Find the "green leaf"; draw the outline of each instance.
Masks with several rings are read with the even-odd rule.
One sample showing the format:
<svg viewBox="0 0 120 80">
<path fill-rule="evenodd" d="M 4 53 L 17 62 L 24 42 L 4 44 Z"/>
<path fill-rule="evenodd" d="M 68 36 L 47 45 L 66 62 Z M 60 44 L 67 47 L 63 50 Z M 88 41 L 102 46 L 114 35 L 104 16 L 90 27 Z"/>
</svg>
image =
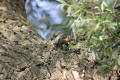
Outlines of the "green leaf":
<svg viewBox="0 0 120 80">
<path fill-rule="evenodd" d="M 118 59 L 118 64 L 120 67 L 120 59 Z"/>
<path fill-rule="evenodd" d="M 96 54 L 95 50 L 92 50 L 92 56 L 95 61 L 96 58 Z"/>
<path fill-rule="evenodd" d="M 105 8 L 107 8 L 112 9 L 112 8 L 114 4 L 115 0 L 103 0 L 101 5 L 101 9 L 103 12 Z"/>
<path fill-rule="evenodd" d="M 82 26 L 81 28 L 85 30 L 95 30 L 95 27 L 91 26 Z"/>
<path fill-rule="evenodd" d="M 72 45 L 71 44 L 70 49 L 74 49 L 78 48 L 78 45 Z"/>
<path fill-rule="evenodd" d="M 59 4 L 60 8 L 64 8 L 65 4 L 60 4 L 60 6 Z"/>
<path fill-rule="evenodd" d="M 67 5 L 67 3 L 63 0 L 56 0 L 59 2 L 65 5 Z"/>
<path fill-rule="evenodd" d="M 110 58 L 111 56 L 112 58 L 112 50 L 110 48 L 106 48 L 106 52 Z"/>
<path fill-rule="evenodd" d="M 102 62 L 98 62 L 103 65 L 107 65 L 107 62 L 105 61 L 100 61 Z"/>
<path fill-rule="evenodd" d="M 106 73 L 110 72 L 110 69 L 108 65 L 101 65 L 103 66 L 98 66 L 98 69 L 97 67 L 96 72 L 100 72 L 104 74 L 108 74 Z"/>
<path fill-rule="evenodd" d="M 70 16 L 72 12 L 71 7 L 70 5 L 67 10 L 68 16 Z"/>
</svg>

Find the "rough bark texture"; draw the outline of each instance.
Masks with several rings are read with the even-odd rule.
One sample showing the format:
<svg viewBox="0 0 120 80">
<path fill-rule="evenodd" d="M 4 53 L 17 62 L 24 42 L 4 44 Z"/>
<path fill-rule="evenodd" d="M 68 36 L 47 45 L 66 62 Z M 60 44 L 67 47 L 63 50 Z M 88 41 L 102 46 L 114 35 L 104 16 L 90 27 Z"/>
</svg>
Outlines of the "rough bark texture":
<svg viewBox="0 0 120 80">
<path fill-rule="evenodd" d="M 64 80 L 64 78 L 61 69 L 61 61 L 63 61 L 64 55 L 64 54 L 67 55 L 65 51 L 58 51 L 54 50 L 51 46 L 53 45 L 49 42 L 47 42 L 40 38 L 40 37 L 29 23 L 23 16 L 25 16 L 24 12 L 25 13 L 23 5 L 24 5 L 24 0 L 5 0 L 1 2 L 0 3 L 0 44 L 0 80 Z M 70 75 L 71 77 L 68 77 L 70 80 L 74 78 L 73 77 L 74 76 Z M 18 6 L 21 5 L 23 6 Z"/>
<path fill-rule="evenodd" d="M 95 67 L 95 63 L 92 59 L 91 55 L 87 55 L 87 57 L 86 59 L 84 55 L 83 57 L 80 51 L 82 51 L 85 49 L 83 48 L 82 47 L 82 41 L 80 45 L 81 45 L 79 49 L 73 51 L 69 50 L 68 51 L 59 49 L 55 49 L 51 46 L 53 46 L 52 41 L 50 42 L 45 41 L 42 39 L 40 37 L 36 32 L 29 22 L 26 20 L 25 13 L 24 4 L 25 0 L 4 0 L 0 1 L 0 80 L 84 80 L 82 79 L 87 80 L 117 80 L 118 76 L 117 76 L 116 72 L 109 75 L 105 75 L 108 77 L 102 77 L 96 74 L 94 69 Z"/>
<path fill-rule="evenodd" d="M 25 7 L 25 0 L 3 0 L 3 4 L 6 6 L 9 11 L 17 13 L 17 14 L 22 16 L 26 18 Z"/>
</svg>

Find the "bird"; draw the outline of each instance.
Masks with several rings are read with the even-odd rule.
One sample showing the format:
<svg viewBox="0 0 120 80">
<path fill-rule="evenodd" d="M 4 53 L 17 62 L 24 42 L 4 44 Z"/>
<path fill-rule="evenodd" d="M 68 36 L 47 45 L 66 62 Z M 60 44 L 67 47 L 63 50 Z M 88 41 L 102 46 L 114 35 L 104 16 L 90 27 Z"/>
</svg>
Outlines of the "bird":
<svg viewBox="0 0 120 80">
<path fill-rule="evenodd" d="M 58 34 L 54 41 L 54 42 L 55 47 L 59 48 L 57 47 L 63 47 L 63 45 L 64 45 L 68 46 L 68 38 L 66 34 L 62 33 Z"/>
</svg>

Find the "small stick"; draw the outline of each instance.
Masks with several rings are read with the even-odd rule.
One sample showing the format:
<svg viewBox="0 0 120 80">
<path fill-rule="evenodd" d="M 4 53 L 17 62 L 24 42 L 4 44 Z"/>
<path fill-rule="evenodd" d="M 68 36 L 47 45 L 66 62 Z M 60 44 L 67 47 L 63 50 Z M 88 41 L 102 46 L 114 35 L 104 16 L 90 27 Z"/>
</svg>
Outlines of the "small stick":
<svg viewBox="0 0 120 80">
<path fill-rule="evenodd" d="M 113 6 L 113 8 L 115 8 L 119 1 L 120 0 L 116 0 Z"/>
</svg>

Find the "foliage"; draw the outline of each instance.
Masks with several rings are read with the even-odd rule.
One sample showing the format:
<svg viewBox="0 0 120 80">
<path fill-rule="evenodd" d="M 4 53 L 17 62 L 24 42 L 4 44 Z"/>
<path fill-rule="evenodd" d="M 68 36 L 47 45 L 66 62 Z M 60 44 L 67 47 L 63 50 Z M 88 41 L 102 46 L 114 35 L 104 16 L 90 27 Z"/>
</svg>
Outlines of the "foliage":
<svg viewBox="0 0 120 80">
<path fill-rule="evenodd" d="M 92 53 L 94 55 L 98 55 L 98 57 L 101 57 L 101 54 L 109 58 L 107 59 L 106 59 L 101 62 L 98 62 L 103 66 L 99 66 L 97 70 L 98 73 L 100 70 L 104 72 L 102 73 L 107 73 L 115 66 L 120 67 L 120 56 L 119 58 L 120 52 L 120 25 L 119 21 L 120 21 L 119 17 L 120 17 L 119 13 L 120 12 L 113 9 L 113 6 L 115 2 L 115 0 L 104 0 L 100 1 L 94 0 L 68 0 L 70 1 L 62 0 L 56 0 L 58 1 L 62 4 L 60 4 L 61 7 L 66 9 L 67 15 L 70 21 L 69 20 L 69 25 L 71 26 L 75 40 L 76 38 L 76 34 L 78 34 L 78 30 L 81 29 L 85 30 L 89 33 L 85 35 L 87 40 L 86 44 L 85 44 Z M 119 2 L 118 5 L 120 4 Z M 96 59 L 96 56 L 95 57 Z"/>
</svg>

